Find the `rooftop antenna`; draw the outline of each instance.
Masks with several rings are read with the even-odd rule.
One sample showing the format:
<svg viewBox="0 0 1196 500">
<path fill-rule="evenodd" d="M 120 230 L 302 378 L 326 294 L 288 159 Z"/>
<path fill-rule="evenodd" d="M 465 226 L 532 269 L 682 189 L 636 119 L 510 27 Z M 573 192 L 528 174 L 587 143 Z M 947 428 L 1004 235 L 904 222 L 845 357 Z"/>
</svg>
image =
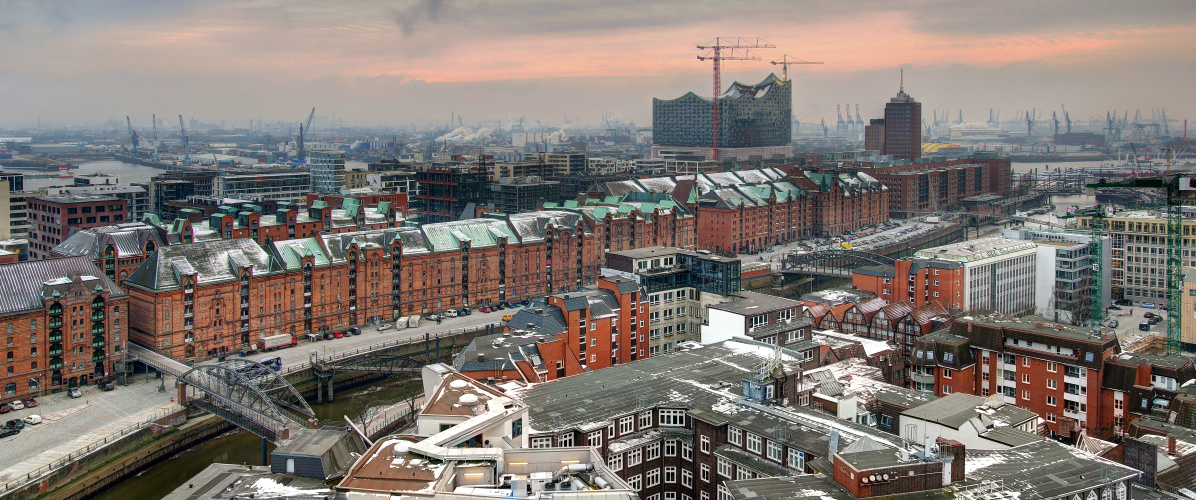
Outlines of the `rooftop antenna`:
<svg viewBox="0 0 1196 500">
<path fill-rule="evenodd" d="M 902 68 L 898 71 L 900 71 L 900 77 L 899 92 L 903 92 L 904 91 L 903 78 L 903 68 Z"/>
</svg>

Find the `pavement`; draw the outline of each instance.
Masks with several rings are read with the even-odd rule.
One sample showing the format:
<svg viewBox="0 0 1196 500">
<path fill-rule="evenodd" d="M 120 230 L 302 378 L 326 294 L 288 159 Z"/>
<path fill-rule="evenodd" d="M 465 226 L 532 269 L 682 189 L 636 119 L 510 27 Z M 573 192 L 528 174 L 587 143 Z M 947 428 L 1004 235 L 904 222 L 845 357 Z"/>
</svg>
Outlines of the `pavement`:
<svg viewBox="0 0 1196 500">
<path fill-rule="evenodd" d="M 39 414 L 44 418 L 43 424 L 26 426 L 18 435 L 0 439 L 0 482 L 19 477 L 57 459 L 76 452 L 92 443 L 171 408 L 180 408 L 170 400 L 175 394 L 173 378 L 166 377 L 166 392 L 157 392 L 161 381 L 152 377 L 146 382 L 144 373 L 133 377 L 131 385 L 125 386 L 119 385 L 112 391 L 105 392 L 94 386 L 81 387 L 82 398 L 71 398 L 64 393 L 36 397 L 39 406 L 15 411 L 0 416 L 3 421 Z"/>
</svg>

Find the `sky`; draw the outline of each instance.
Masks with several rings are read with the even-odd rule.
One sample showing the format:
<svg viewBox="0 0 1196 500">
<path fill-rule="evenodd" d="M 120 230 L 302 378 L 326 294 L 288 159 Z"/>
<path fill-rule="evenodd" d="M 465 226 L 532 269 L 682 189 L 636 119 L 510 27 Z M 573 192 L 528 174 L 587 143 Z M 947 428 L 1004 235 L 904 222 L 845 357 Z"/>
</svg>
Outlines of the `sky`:
<svg viewBox="0 0 1196 500">
<path fill-rule="evenodd" d="M 697 46 L 720 36 L 756 36 L 777 47 L 754 51 L 761 61 L 725 61 L 722 82 L 756 83 L 780 68 L 769 63 L 786 55 L 825 64 L 792 66 L 795 119 L 835 121 L 836 105 L 858 106 L 863 119 L 880 116 L 885 102 L 897 92 L 902 69 L 906 91 L 923 104 L 927 118 L 936 110 L 963 111 L 964 121 L 985 121 L 991 107 L 1007 118 L 1020 109 L 1068 110 L 1074 120 L 1101 119 L 1110 111 L 1166 109 L 1170 119 L 1196 118 L 1196 1 L 1025 0 L 979 1 L 939 0 L 786 0 L 769 2 L 630 0 L 425 0 L 353 1 L 303 0 L 0 0 L 0 126 L 82 124 L 132 116 L 135 125 L 148 127 L 152 112 L 172 123 L 178 113 L 204 121 L 264 119 L 301 122 L 311 108 L 354 125 L 445 124 L 455 113 L 468 126 L 486 118 L 560 125 L 566 118 L 596 125 L 606 116 L 650 127 L 652 97 L 675 98 L 691 90 L 707 97 L 712 91 L 712 63 L 700 61 Z"/>
</svg>

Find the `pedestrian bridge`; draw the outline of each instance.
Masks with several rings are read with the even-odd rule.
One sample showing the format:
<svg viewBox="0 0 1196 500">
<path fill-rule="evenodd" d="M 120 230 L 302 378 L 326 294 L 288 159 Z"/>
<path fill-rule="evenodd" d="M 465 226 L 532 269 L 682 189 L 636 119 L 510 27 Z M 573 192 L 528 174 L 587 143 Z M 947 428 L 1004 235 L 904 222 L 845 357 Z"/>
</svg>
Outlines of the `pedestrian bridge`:
<svg viewBox="0 0 1196 500">
<path fill-rule="evenodd" d="M 132 360 L 138 361 L 162 373 L 174 376 L 179 387 L 179 403 L 194 405 L 274 443 L 278 443 L 290 436 L 297 429 L 307 427 L 315 416 L 313 411 L 297 390 L 280 374 L 269 367 L 258 362 L 242 358 L 191 366 L 155 352 L 142 346 L 130 343 L 128 351 Z M 186 388 L 192 389 L 190 397 Z"/>
</svg>

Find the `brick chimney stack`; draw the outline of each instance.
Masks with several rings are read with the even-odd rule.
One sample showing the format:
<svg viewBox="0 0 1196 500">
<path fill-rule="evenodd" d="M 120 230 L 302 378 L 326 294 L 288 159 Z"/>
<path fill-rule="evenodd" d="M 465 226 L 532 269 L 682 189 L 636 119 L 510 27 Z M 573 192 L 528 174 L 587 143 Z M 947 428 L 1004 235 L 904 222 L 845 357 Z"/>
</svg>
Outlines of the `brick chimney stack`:
<svg viewBox="0 0 1196 500">
<path fill-rule="evenodd" d="M 1168 455 L 1172 456 L 1176 456 L 1176 438 L 1173 436 L 1168 436 L 1167 441 L 1167 451 Z"/>
<path fill-rule="evenodd" d="M 1152 385 L 1151 380 L 1151 367 L 1148 361 L 1144 359 L 1140 359 L 1136 371 L 1135 385 L 1141 387 L 1149 387 Z"/>
</svg>

